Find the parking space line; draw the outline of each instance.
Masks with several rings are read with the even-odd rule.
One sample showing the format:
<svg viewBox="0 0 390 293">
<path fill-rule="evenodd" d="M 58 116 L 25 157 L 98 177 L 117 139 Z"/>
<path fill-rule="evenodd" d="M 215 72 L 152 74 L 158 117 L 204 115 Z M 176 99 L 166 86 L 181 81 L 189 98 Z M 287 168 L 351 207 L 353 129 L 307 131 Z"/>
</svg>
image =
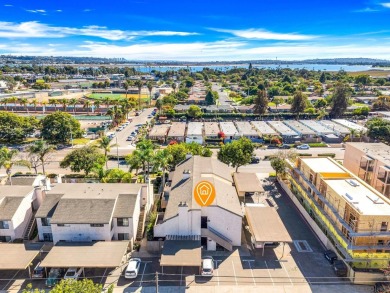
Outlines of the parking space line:
<svg viewBox="0 0 390 293">
<path fill-rule="evenodd" d="M 298 266 L 298 267 L 300 270 L 303 276 L 303 278 L 305 274 L 302 266 L 298 260 L 296 261 L 298 262 L 296 262 Z M 305 278 L 307 282 L 311 285 L 310 279 L 309 278 Z"/>
<path fill-rule="evenodd" d="M 283 264 L 283 262 L 279 262 L 286 273 L 290 281 L 291 285 L 294 285 L 289 274 L 287 270 Z"/>
<path fill-rule="evenodd" d="M 275 286 L 275 283 L 274 282 L 271 274 L 268 266 L 266 261 L 264 261 L 269 275 L 272 282 L 273 286 Z"/>
<path fill-rule="evenodd" d="M 10 280 L 5 286 L 3 289 L 5 292 L 6 290 L 6 289 L 10 282 L 12 282 L 15 278 L 18 273 L 19 273 L 19 269 L 12 278 L 11 280 L 10 278 Z"/>
<path fill-rule="evenodd" d="M 234 262 L 232 261 L 233 270 L 235 279 L 235 284 L 238 285 L 236 275 L 235 267 L 234 266 Z"/>
<path fill-rule="evenodd" d="M 144 268 L 141 276 L 140 285 L 142 286 L 143 279 L 147 264 L 149 263 L 147 262 L 145 262 Z"/>
<path fill-rule="evenodd" d="M 218 262 L 222 262 L 222 260 L 215 260 L 216 264 L 216 265 L 217 278 L 218 286 L 220 285 L 219 274 L 219 267 Z"/>
<path fill-rule="evenodd" d="M 256 284 L 256 282 L 254 277 L 253 270 L 251 264 L 251 262 L 254 262 L 254 260 L 245 260 L 248 262 L 250 269 L 252 277 L 254 284 L 255 286 Z"/>
</svg>

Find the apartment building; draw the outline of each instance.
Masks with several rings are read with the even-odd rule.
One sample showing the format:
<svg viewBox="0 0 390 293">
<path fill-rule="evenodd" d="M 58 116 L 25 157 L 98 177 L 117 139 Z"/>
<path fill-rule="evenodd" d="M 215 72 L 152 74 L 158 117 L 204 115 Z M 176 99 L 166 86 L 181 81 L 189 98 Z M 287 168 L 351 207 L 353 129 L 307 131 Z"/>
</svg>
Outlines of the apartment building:
<svg viewBox="0 0 390 293">
<path fill-rule="evenodd" d="M 388 267 L 390 259 L 390 200 L 385 197 L 365 182 L 361 180 L 331 158 L 298 158 L 296 163 L 292 165 L 287 177 L 290 190 L 321 231 L 319 236 L 328 247 L 334 246 L 344 260 L 354 268 L 363 268 L 378 269 Z"/>
<path fill-rule="evenodd" d="M 195 142 L 199 144 L 203 144 L 204 140 L 203 139 L 203 122 L 191 122 L 189 123 L 188 123 L 186 139 L 184 140 L 188 143 Z"/>
<path fill-rule="evenodd" d="M 349 170 L 360 178 L 365 181 L 388 198 L 390 198 L 390 146 L 380 143 L 366 143 L 359 142 L 355 143 L 346 143 L 344 159 L 343 165 Z"/>
<path fill-rule="evenodd" d="M 146 209 L 147 211 L 150 200 L 150 188 L 145 184 L 90 184 L 86 183 L 70 184 L 63 183 L 54 185 L 51 191 L 47 191 L 45 200 L 38 210 L 35 216 L 37 221 L 39 240 L 53 242 L 83 242 L 100 241 L 123 240 L 133 240 L 136 236 L 141 210 Z"/>
<path fill-rule="evenodd" d="M 158 215 L 154 229 L 154 237 L 160 237 L 169 240 L 169 238 L 190 239 L 200 239 L 204 249 L 211 250 L 225 249 L 232 250 L 234 246 L 241 246 L 242 212 L 236 190 L 233 184 L 230 167 L 215 159 L 197 156 L 192 157 L 188 156 L 187 159 L 176 166 L 175 171 L 171 172 L 170 177 L 165 190 L 167 201 L 165 212 Z M 206 180 L 213 184 L 216 192 L 216 196 L 213 202 L 208 206 L 200 206 L 194 198 L 193 191 L 197 183 Z"/>
</svg>

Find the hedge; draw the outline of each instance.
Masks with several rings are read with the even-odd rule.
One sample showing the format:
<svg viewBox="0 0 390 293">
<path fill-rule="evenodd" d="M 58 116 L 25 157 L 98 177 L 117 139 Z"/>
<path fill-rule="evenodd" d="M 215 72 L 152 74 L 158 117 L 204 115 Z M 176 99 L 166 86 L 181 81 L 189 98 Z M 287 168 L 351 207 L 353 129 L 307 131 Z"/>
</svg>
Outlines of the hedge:
<svg viewBox="0 0 390 293">
<path fill-rule="evenodd" d="M 320 143 L 309 143 L 307 144 L 311 147 L 327 147 L 327 144 L 322 142 Z"/>
<path fill-rule="evenodd" d="M 330 157 L 335 158 L 336 154 L 334 153 L 321 153 L 323 154 L 318 154 L 318 157 Z"/>
</svg>

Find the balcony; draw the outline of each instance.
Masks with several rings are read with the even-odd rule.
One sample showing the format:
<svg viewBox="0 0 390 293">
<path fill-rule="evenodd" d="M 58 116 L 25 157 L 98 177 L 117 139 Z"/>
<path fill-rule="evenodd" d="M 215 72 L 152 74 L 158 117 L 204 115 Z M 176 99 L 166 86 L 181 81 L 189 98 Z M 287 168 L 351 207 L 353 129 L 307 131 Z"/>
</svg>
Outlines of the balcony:
<svg viewBox="0 0 390 293">
<path fill-rule="evenodd" d="M 222 246 L 226 249 L 230 251 L 234 250 L 233 249 L 232 241 L 225 236 L 215 230 L 210 227 L 206 228 L 202 228 L 201 231 L 201 236 L 203 237 L 207 237 L 211 239 L 217 243 Z"/>
<path fill-rule="evenodd" d="M 386 184 L 390 184 L 390 176 L 382 175 L 383 174 L 378 174 L 378 175 L 377 179 L 383 183 Z"/>
</svg>

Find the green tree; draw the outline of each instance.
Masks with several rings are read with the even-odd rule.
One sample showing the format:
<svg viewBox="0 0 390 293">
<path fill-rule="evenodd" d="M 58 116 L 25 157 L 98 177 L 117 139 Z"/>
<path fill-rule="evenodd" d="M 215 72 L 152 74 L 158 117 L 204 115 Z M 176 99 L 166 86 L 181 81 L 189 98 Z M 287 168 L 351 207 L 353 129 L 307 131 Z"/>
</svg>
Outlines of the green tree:
<svg viewBox="0 0 390 293">
<path fill-rule="evenodd" d="M 100 153 L 96 147 L 89 146 L 85 146 L 74 150 L 68 154 L 66 156 L 60 163 L 60 168 L 66 168 L 70 167 L 72 172 L 77 172 L 84 171 L 85 175 L 87 175 L 96 168 L 102 167 L 106 161 L 106 159 L 104 155 Z"/>
<path fill-rule="evenodd" d="M 36 156 L 39 161 L 41 166 L 42 166 L 42 171 L 44 175 L 45 173 L 45 166 L 50 155 L 54 150 L 54 146 L 49 144 L 43 140 L 37 140 L 28 147 L 28 149 L 29 157 Z"/>
<path fill-rule="evenodd" d="M 8 175 L 8 180 L 12 186 L 12 181 L 11 176 L 12 172 L 12 168 L 14 165 L 23 166 L 30 168 L 30 163 L 26 160 L 24 160 L 17 158 L 18 152 L 17 150 L 11 150 L 6 147 L 2 147 L 0 150 L 0 168 L 3 167 L 6 171 L 7 177 Z"/>
<path fill-rule="evenodd" d="M 120 169 L 115 168 L 106 171 L 102 179 L 100 180 L 104 183 L 131 183 L 132 181 L 132 173 L 130 172 L 126 172 Z"/>
<path fill-rule="evenodd" d="M 202 114 L 202 109 L 201 111 L 200 107 L 199 107 L 195 105 L 191 105 L 188 110 L 187 113 L 188 116 L 193 118 L 197 118 L 201 117 L 203 113 Z"/>
<path fill-rule="evenodd" d="M 355 84 L 359 84 L 363 85 L 363 91 L 365 88 L 365 86 L 369 85 L 371 83 L 371 79 L 369 75 L 365 74 L 361 74 L 355 77 Z"/>
<path fill-rule="evenodd" d="M 143 82 L 140 80 L 136 80 L 134 84 L 135 84 L 135 85 L 138 89 L 139 93 L 138 104 L 140 110 L 141 108 L 141 91 L 143 86 Z"/>
<path fill-rule="evenodd" d="M 327 83 L 326 82 L 326 76 L 325 72 L 322 72 L 320 76 L 319 81 L 323 84 Z"/>
<path fill-rule="evenodd" d="M 284 103 L 284 99 L 280 97 L 274 97 L 272 101 L 275 105 L 276 107 L 277 110 L 278 108 L 278 106 L 283 103 Z"/>
<path fill-rule="evenodd" d="M 103 150 L 105 159 L 106 159 L 106 169 L 108 169 L 108 154 L 111 150 L 111 147 L 118 146 L 115 144 L 111 144 L 111 140 L 106 136 L 104 136 L 97 141 L 97 146 L 98 148 Z"/>
<path fill-rule="evenodd" d="M 165 186 L 165 182 L 166 172 L 170 165 L 173 160 L 173 157 L 166 148 L 162 150 L 158 150 L 155 154 L 153 160 L 153 165 L 154 171 L 156 171 L 160 169 L 162 170 L 162 186 Z"/>
<path fill-rule="evenodd" d="M 330 113 L 331 116 L 336 118 L 344 114 L 348 106 L 348 103 L 350 95 L 350 90 L 347 84 L 341 83 L 339 83 L 335 86 L 334 91 L 332 97 L 332 107 Z"/>
<path fill-rule="evenodd" d="M 73 114 L 75 114 L 75 109 L 76 105 L 78 102 L 79 101 L 75 98 L 73 98 L 69 100 L 68 104 L 71 106 L 72 106 L 73 110 Z"/>
<path fill-rule="evenodd" d="M 279 157 L 275 157 L 271 159 L 271 165 L 274 170 L 275 170 L 276 174 L 283 177 L 286 173 L 287 164 L 285 160 L 285 159 Z"/>
<path fill-rule="evenodd" d="M 327 104 L 327 101 L 325 99 L 321 98 L 322 99 L 318 99 L 314 104 L 314 107 L 317 109 L 322 109 L 326 108 Z"/>
<path fill-rule="evenodd" d="M 232 142 L 228 144 L 223 145 L 219 152 L 217 156 L 220 161 L 233 167 L 237 170 L 234 170 L 237 172 L 239 167 L 250 163 L 252 158 L 254 149 L 254 144 L 247 138 L 243 137 L 238 140 Z"/>
<path fill-rule="evenodd" d="M 367 135 L 371 138 L 377 140 L 388 142 L 390 142 L 390 121 L 382 119 L 383 118 L 372 118 L 374 119 L 370 119 L 366 124 L 367 129 L 368 127 L 368 131 Z"/>
<path fill-rule="evenodd" d="M 147 86 L 149 93 L 149 102 L 151 105 L 152 95 L 152 91 L 154 86 L 152 82 L 147 82 L 146 86 Z"/>
<path fill-rule="evenodd" d="M 103 286 L 100 284 L 95 284 L 92 280 L 88 279 L 79 280 L 67 279 L 63 279 L 49 292 L 54 293 L 101 293 L 103 290 Z M 22 293 L 44 293 L 46 290 L 34 289 L 32 288 L 32 284 L 28 284 Z"/>
<path fill-rule="evenodd" d="M 205 98 L 205 101 L 207 105 L 215 105 L 215 98 L 212 92 L 213 91 L 208 91 Z"/>
<path fill-rule="evenodd" d="M 300 91 L 298 91 L 294 94 L 290 112 L 298 114 L 297 115 L 298 117 L 300 113 L 303 113 L 306 108 L 307 102 L 307 97 Z"/>
<path fill-rule="evenodd" d="M 80 138 L 82 134 L 79 121 L 78 121 L 68 113 L 60 112 L 56 112 L 46 116 L 45 118 L 41 120 L 41 125 L 42 129 L 41 134 L 44 140 L 46 140 L 52 143 L 68 143 L 71 138 Z"/>
<path fill-rule="evenodd" d="M 154 150 L 155 146 L 151 140 L 147 140 L 145 139 L 137 143 L 136 148 L 133 152 L 132 155 L 136 157 L 141 164 L 142 165 L 143 173 L 144 175 L 149 172 L 150 163 L 153 161 L 154 154 Z"/>
<path fill-rule="evenodd" d="M 10 112 L 0 111 L 0 141 L 8 143 L 19 143 L 25 139 L 29 135 L 33 134 L 38 126 L 38 121 L 35 117 L 31 116 L 20 116 L 16 114 Z"/>
<path fill-rule="evenodd" d="M 127 98 L 129 86 L 130 86 L 128 82 L 126 81 L 124 81 L 122 85 L 126 92 L 126 98 Z"/>
<path fill-rule="evenodd" d="M 267 97 L 267 92 L 264 90 L 259 90 L 255 99 L 254 100 L 254 113 L 261 115 L 266 113 L 268 106 L 269 101 Z"/>
</svg>

